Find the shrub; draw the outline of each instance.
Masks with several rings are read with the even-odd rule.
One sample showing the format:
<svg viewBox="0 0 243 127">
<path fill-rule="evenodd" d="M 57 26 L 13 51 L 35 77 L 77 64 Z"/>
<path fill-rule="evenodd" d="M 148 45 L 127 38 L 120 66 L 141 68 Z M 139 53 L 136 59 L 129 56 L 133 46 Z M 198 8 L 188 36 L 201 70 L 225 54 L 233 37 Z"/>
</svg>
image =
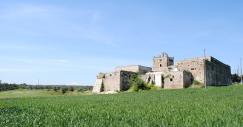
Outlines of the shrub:
<svg viewBox="0 0 243 127">
<path fill-rule="evenodd" d="M 65 94 L 68 90 L 68 88 L 62 88 L 61 90 L 62 94 Z"/>
<path fill-rule="evenodd" d="M 19 85 L 15 84 L 1 83 L 0 86 L 0 91 L 5 91 L 12 90 L 19 89 Z"/>
<path fill-rule="evenodd" d="M 200 82 L 196 80 L 193 80 L 192 86 L 194 89 L 194 87 L 196 88 L 200 88 L 204 86 L 205 85 Z"/>
<path fill-rule="evenodd" d="M 193 80 L 193 85 L 200 85 L 201 83 L 199 81 L 195 80 Z"/>
<path fill-rule="evenodd" d="M 141 90 L 147 90 L 151 89 L 151 86 L 150 85 L 146 83 L 140 78 L 139 77 L 138 75 L 133 75 L 130 79 L 129 83 L 131 86 L 129 90 L 130 91 L 135 92 Z"/>
<path fill-rule="evenodd" d="M 233 74 L 231 77 L 233 83 L 240 83 L 241 81 L 241 77 L 237 74 Z"/>
<path fill-rule="evenodd" d="M 59 87 L 55 87 L 52 89 L 56 92 L 61 89 Z"/>
<path fill-rule="evenodd" d="M 74 88 L 73 87 L 69 87 L 69 91 L 73 92 L 74 90 Z"/>
<path fill-rule="evenodd" d="M 148 84 L 148 86 L 150 89 L 151 90 L 158 90 L 161 89 L 153 84 Z"/>
<path fill-rule="evenodd" d="M 77 90 L 79 91 L 77 92 L 84 92 L 86 90 L 82 88 L 81 88 Z"/>
</svg>

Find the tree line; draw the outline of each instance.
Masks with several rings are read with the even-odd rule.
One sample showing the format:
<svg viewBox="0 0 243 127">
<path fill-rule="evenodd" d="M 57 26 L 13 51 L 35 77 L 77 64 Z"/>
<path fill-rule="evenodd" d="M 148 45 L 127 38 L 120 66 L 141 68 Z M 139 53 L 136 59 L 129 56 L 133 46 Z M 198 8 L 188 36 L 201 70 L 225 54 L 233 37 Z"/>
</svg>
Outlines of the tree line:
<svg viewBox="0 0 243 127">
<path fill-rule="evenodd" d="M 18 84 L 12 83 L 14 84 L 8 83 L 1 83 L 0 86 L 0 91 L 5 91 L 19 89 L 23 89 L 36 90 L 40 89 L 53 90 L 57 92 L 57 91 L 61 91 L 62 93 L 66 93 L 68 91 L 75 91 L 75 90 L 79 92 L 89 91 L 92 90 L 93 87 L 91 86 L 78 86 L 62 85 L 30 85 L 23 83 L 25 84 Z"/>
<path fill-rule="evenodd" d="M 242 77 L 237 74 L 233 74 L 232 77 L 232 82 L 235 83 L 240 83 L 243 76 Z"/>
</svg>

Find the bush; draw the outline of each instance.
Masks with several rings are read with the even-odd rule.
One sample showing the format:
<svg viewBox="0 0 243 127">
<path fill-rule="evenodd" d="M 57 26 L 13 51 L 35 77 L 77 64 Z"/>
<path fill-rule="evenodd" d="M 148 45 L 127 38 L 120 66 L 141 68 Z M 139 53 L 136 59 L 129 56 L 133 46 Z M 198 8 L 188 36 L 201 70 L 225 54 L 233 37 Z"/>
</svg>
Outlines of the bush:
<svg viewBox="0 0 243 127">
<path fill-rule="evenodd" d="M 195 80 L 193 80 L 193 85 L 201 85 L 201 83 L 199 81 Z"/>
<path fill-rule="evenodd" d="M 151 90 L 158 90 L 161 89 L 153 84 L 148 84 L 148 86 L 150 89 Z"/>
<path fill-rule="evenodd" d="M 0 86 L 0 91 L 5 91 L 12 90 L 19 89 L 19 85 L 15 84 L 1 83 Z"/>
<path fill-rule="evenodd" d="M 237 74 L 233 74 L 231 77 L 233 83 L 240 83 L 241 81 L 241 76 L 240 76 Z"/>
<path fill-rule="evenodd" d="M 196 80 L 193 80 L 192 86 L 190 87 L 195 88 L 200 88 L 204 86 L 205 85 L 200 82 Z"/>
<path fill-rule="evenodd" d="M 52 89 L 56 92 L 61 89 L 59 87 L 55 87 Z"/>
<path fill-rule="evenodd" d="M 154 85 L 150 85 L 146 83 L 140 78 L 139 77 L 138 75 L 133 75 L 130 80 L 129 83 L 131 86 L 129 90 L 129 91 L 136 92 L 140 90 L 147 90 L 151 89 L 152 86 L 154 86 Z"/>
<path fill-rule="evenodd" d="M 68 88 L 62 88 L 61 90 L 62 94 L 65 94 L 68 90 Z"/>
<path fill-rule="evenodd" d="M 84 92 L 86 90 L 82 88 L 81 88 L 77 90 L 79 91 L 77 92 Z"/>
<path fill-rule="evenodd" d="M 74 90 L 74 88 L 73 87 L 69 87 L 69 91 L 73 92 Z"/>
</svg>

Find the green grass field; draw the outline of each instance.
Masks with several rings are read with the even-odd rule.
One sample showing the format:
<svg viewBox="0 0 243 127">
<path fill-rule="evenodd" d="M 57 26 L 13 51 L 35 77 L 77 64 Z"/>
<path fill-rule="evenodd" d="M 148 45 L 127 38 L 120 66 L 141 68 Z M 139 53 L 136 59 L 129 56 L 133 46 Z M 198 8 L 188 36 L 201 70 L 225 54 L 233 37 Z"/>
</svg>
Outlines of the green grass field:
<svg viewBox="0 0 243 127">
<path fill-rule="evenodd" d="M 229 87 L 225 87 L 202 89 L 167 90 L 151 91 L 146 91 L 134 93 L 123 93 L 112 95 L 78 95 L 74 94 L 61 95 L 52 91 L 30 91 L 22 90 L 2 92 L 0 94 L 0 127 L 10 126 L 11 127 L 17 127 L 21 126 L 25 127 L 34 126 L 64 126 L 62 127 L 87 126 L 106 127 L 110 126 L 114 127 L 119 126 L 145 126 L 149 127 L 154 126 L 192 126 L 216 126 L 220 127 L 224 126 L 233 127 L 243 127 L 243 86 L 231 86 Z"/>
<path fill-rule="evenodd" d="M 78 92 L 76 91 L 72 92 L 68 91 L 68 92 L 64 94 L 63 95 L 60 91 L 56 92 L 52 90 L 34 90 L 22 89 L 18 89 L 20 90 L 15 90 L 0 92 L 0 99 L 15 98 L 25 98 L 29 97 L 33 98 L 34 97 L 42 97 L 59 96 L 74 96 L 85 95 L 89 95 L 92 93 L 90 92 Z"/>
</svg>

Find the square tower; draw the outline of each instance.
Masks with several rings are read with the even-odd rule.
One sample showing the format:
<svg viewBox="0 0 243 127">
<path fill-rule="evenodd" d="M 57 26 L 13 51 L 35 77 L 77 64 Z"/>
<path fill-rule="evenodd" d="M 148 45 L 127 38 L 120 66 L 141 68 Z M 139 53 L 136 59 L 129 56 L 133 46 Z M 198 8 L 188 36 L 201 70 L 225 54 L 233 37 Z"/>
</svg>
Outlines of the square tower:
<svg viewBox="0 0 243 127">
<path fill-rule="evenodd" d="M 174 57 L 169 57 L 167 53 L 164 52 L 162 53 L 158 56 L 155 56 L 153 59 L 153 71 L 158 71 L 156 72 L 161 71 L 162 71 L 169 66 L 175 65 L 174 64 Z"/>
</svg>

